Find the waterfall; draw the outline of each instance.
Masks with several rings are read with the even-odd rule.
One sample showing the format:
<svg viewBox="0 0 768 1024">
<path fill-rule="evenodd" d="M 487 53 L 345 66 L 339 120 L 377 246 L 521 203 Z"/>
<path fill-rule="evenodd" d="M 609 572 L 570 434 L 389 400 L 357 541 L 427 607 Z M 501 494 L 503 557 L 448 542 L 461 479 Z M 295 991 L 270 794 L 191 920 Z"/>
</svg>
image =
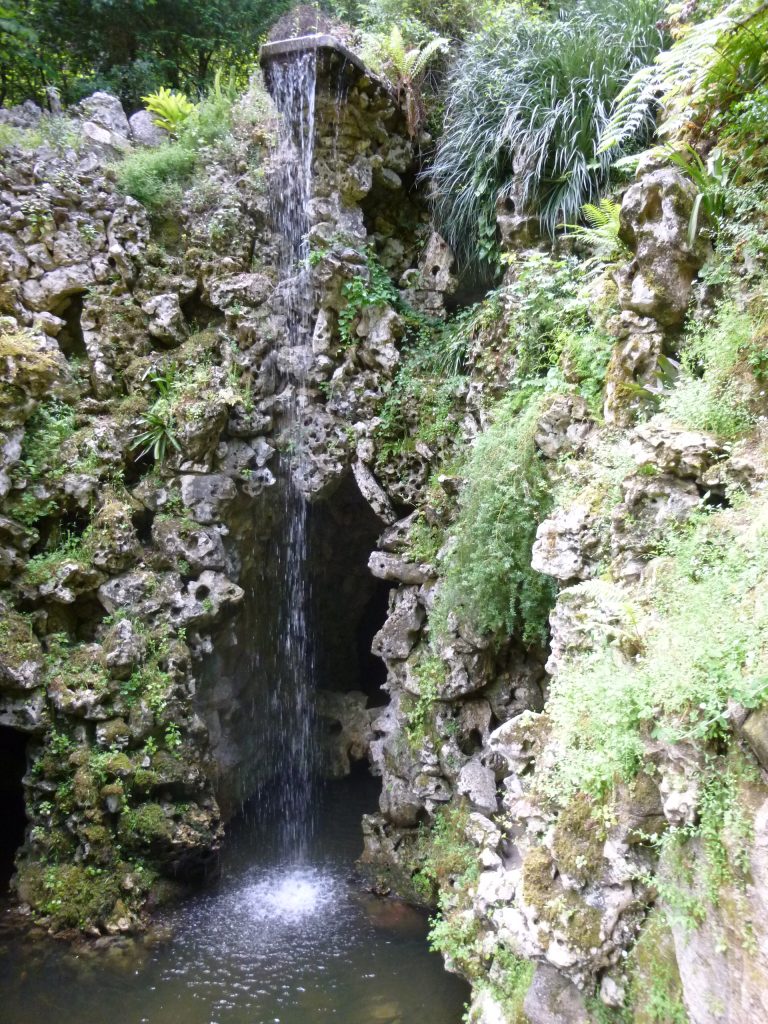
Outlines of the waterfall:
<svg viewBox="0 0 768 1024">
<path fill-rule="evenodd" d="M 265 809 L 278 818 L 282 852 L 287 856 L 300 857 L 313 828 L 315 765 L 314 723 L 315 659 L 309 618 L 310 590 L 308 567 L 308 502 L 295 483 L 301 468 L 303 446 L 301 413 L 306 403 L 305 376 L 311 350 L 312 291 L 308 257 L 309 204 L 315 127 L 316 51 L 292 53 L 287 59 L 273 62 L 269 87 L 280 116 L 277 171 L 273 180 L 273 211 L 280 244 L 278 300 L 285 323 L 284 345 L 290 350 L 281 374 L 285 434 L 290 440 L 284 463 L 282 526 L 275 559 L 282 598 L 277 627 L 274 680 L 272 684 L 268 743 L 277 780 Z"/>
</svg>

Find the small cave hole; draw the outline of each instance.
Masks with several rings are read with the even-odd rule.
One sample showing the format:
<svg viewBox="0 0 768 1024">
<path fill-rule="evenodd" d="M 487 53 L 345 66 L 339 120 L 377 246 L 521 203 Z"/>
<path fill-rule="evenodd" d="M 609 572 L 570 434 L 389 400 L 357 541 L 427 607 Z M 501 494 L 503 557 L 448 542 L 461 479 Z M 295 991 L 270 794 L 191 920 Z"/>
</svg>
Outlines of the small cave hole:
<svg viewBox="0 0 768 1024">
<path fill-rule="evenodd" d="M 483 737 L 481 733 L 478 729 L 472 729 L 469 734 L 463 737 L 459 742 L 459 747 L 462 753 L 467 756 L 472 756 L 483 749 Z"/>
<path fill-rule="evenodd" d="M 19 730 L 6 726 L 0 726 L 0 820 L 2 824 L 0 831 L 0 895 L 7 895 L 14 868 L 15 856 L 24 839 L 26 824 L 23 779 L 26 770 L 27 750 L 27 736 Z"/>
<path fill-rule="evenodd" d="M 150 509 L 144 508 L 133 513 L 131 518 L 132 524 L 135 530 L 140 543 L 145 546 L 152 544 L 152 526 L 154 519 L 154 514 Z"/>
<path fill-rule="evenodd" d="M 712 508 L 727 509 L 731 507 L 731 503 L 729 499 L 723 491 L 707 489 L 700 487 L 699 490 L 701 497 L 701 502 L 704 507 Z"/>
<path fill-rule="evenodd" d="M 87 358 L 87 354 L 81 322 L 83 310 L 84 298 L 86 293 L 82 292 L 71 296 L 64 305 L 57 308 L 54 314 L 64 320 L 64 325 L 57 336 L 57 344 L 67 360 Z"/>
<path fill-rule="evenodd" d="M 195 592 L 195 596 L 196 600 L 200 601 L 204 600 L 210 596 L 210 588 L 204 585 L 203 585 L 196 588 Z"/>
</svg>

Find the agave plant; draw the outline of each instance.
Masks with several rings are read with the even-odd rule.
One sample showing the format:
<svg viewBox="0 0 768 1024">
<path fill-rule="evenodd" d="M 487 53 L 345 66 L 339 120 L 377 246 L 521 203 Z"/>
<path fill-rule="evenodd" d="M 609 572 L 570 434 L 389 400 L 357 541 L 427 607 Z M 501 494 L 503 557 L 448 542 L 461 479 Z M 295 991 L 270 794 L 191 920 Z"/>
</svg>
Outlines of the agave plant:
<svg viewBox="0 0 768 1024">
<path fill-rule="evenodd" d="M 434 38 L 424 45 L 407 49 L 401 31 L 395 25 L 384 45 L 385 52 L 390 74 L 405 110 L 409 134 L 414 137 L 423 124 L 426 118 L 421 88 L 425 72 L 438 53 L 447 49 L 449 42 L 445 37 Z"/>
</svg>

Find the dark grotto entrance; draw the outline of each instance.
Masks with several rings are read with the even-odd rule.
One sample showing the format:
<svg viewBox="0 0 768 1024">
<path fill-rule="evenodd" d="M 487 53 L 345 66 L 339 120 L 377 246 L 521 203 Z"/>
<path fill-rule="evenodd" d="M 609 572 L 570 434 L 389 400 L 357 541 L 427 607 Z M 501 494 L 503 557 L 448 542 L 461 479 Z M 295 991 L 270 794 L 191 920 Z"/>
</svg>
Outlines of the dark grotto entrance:
<svg viewBox="0 0 768 1024">
<path fill-rule="evenodd" d="M 10 727 L 0 726 L 0 895 L 4 895 L 8 892 L 10 880 L 13 873 L 15 855 L 24 840 L 26 819 L 22 780 L 26 769 L 26 748 L 27 738 L 24 733 Z"/>
</svg>

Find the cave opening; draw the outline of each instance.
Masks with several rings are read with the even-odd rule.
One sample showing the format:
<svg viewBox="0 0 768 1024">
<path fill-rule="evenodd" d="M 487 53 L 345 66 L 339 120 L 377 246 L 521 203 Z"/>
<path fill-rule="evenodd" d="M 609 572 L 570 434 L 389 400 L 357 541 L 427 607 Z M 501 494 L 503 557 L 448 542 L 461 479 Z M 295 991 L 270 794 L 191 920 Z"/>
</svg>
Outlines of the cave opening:
<svg viewBox="0 0 768 1024">
<path fill-rule="evenodd" d="M 78 359 L 83 360 L 87 358 L 87 352 L 81 322 L 84 302 L 85 292 L 75 294 L 68 298 L 63 306 L 56 310 L 56 315 L 64 321 L 64 325 L 59 332 L 56 339 L 59 347 L 67 360 Z"/>
<path fill-rule="evenodd" d="M 386 705 L 388 698 L 382 686 L 386 680 L 386 669 L 383 662 L 371 652 L 372 640 L 386 619 L 391 584 L 372 575 L 368 567 L 369 558 L 384 527 L 362 495 L 350 473 L 330 497 L 312 505 L 310 511 L 310 587 L 312 597 L 310 611 L 311 627 L 316 640 L 317 689 L 338 692 L 356 691 L 366 694 L 368 708 Z"/>
<path fill-rule="evenodd" d="M 26 770 L 27 738 L 26 734 L 9 726 L 0 726 L 0 821 L 3 825 L 0 829 L 0 895 L 7 895 L 14 870 L 15 855 L 25 839 L 26 818 L 23 785 L 23 778 Z"/>
</svg>

